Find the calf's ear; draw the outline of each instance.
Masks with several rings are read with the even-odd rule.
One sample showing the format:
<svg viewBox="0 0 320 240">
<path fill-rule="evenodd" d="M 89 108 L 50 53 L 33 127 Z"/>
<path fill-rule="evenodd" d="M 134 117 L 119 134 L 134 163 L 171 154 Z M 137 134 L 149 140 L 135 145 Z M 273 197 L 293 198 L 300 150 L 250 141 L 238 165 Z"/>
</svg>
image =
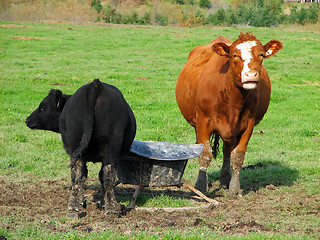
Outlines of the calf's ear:
<svg viewBox="0 0 320 240">
<path fill-rule="evenodd" d="M 229 46 L 224 43 L 217 43 L 213 45 L 212 46 L 212 50 L 218 54 L 218 55 L 223 56 L 227 56 L 225 57 L 229 56 L 230 48 Z"/>
<path fill-rule="evenodd" d="M 264 57 L 266 58 L 270 58 L 269 57 L 274 55 L 280 50 L 283 48 L 283 44 L 279 41 L 275 40 L 272 40 L 265 45 L 263 47 L 265 51 Z"/>
<path fill-rule="evenodd" d="M 64 104 L 64 100 L 62 96 L 62 92 L 59 90 L 55 90 L 53 89 L 51 90 L 49 95 L 53 95 L 54 103 L 54 104 L 56 107 L 58 111 L 62 111 Z"/>
</svg>

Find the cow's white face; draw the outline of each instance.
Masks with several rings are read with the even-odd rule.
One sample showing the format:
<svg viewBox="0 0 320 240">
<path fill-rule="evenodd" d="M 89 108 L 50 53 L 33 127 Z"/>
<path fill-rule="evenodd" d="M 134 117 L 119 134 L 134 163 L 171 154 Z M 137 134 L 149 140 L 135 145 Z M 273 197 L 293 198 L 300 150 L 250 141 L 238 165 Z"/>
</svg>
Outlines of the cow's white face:
<svg viewBox="0 0 320 240">
<path fill-rule="evenodd" d="M 250 34 L 248 33 L 246 34 L 240 34 L 239 38 L 234 42 L 230 46 L 223 42 L 217 43 L 212 46 L 213 51 L 214 51 L 220 55 L 226 57 L 230 59 L 230 70 L 234 76 L 233 81 L 240 87 L 247 90 L 253 89 L 257 88 L 259 82 L 263 59 L 271 56 L 277 53 L 282 47 L 282 43 L 276 40 L 272 40 L 268 43 L 266 45 L 262 45 L 260 41 Z"/>
<path fill-rule="evenodd" d="M 243 61 L 243 65 L 241 73 L 241 81 L 243 85 L 241 86 L 245 89 L 255 89 L 257 86 L 260 76 L 259 71 L 258 73 L 257 69 L 251 69 L 249 66 L 249 62 L 254 61 L 253 54 L 253 47 L 257 46 L 257 42 L 255 41 L 248 41 L 241 43 L 236 46 L 236 49 L 240 50 L 240 56 L 239 56 L 242 60 Z"/>
</svg>

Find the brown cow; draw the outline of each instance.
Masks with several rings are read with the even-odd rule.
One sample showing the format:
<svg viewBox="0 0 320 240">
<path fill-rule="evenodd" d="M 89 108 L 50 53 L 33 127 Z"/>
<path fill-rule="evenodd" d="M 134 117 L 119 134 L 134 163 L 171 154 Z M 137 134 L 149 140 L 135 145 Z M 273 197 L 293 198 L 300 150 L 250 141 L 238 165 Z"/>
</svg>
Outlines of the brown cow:
<svg viewBox="0 0 320 240">
<path fill-rule="evenodd" d="M 219 139 L 220 136 L 223 141 L 223 164 L 220 176 L 220 187 L 229 188 L 229 196 L 233 198 L 241 194 L 239 178 L 240 171 L 244 160 L 246 148 L 253 131 L 254 126 L 260 122 L 267 110 L 270 101 L 271 85 L 269 77 L 265 68 L 262 63 L 263 59 L 275 55 L 282 47 L 282 43 L 276 40 L 272 40 L 264 45 L 254 36 L 249 33 L 245 34 L 241 33 L 238 39 L 232 43 L 224 37 L 219 37 L 207 45 L 198 46 L 191 51 L 187 61 L 178 78 L 176 88 L 176 100 L 181 112 L 189 124 L 196 129 L 197 143 L 203 143 L 205 147 L 199 159 L 199 173 L 195 188 L 205 192 L 207 188 L 207 168 L 211 162 L 212 156 L 216 157 Z M 215 141 L 212 148 L 210 138 L 214 136 Z M 230 159 L 232 164 L 232 178 L 230 172 Z"/>
</svg>

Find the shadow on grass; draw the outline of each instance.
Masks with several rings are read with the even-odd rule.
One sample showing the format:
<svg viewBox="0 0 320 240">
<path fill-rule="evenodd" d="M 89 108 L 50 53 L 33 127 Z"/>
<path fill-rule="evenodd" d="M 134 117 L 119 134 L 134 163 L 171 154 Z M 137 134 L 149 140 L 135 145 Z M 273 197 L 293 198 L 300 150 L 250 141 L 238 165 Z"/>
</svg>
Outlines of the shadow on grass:
<svg viewBox="0 0 320 240">
<path fill-rule="evenodd" d="M 278 186 L 291 186 L 297 179 L 299 175 L 299 171 L 295 169 L 289 167 L 277 161 L 266 160 L 262 160 L 252 165 L 247 165 L 243 166 L 240 175 L 240 184 L 244 194 L 264 188 L 269 185 Z M 209 182 L 216 181 L 220 181 L 220 169 L 219 171 L 215 171 L 208 174 Z"/>
</svg>

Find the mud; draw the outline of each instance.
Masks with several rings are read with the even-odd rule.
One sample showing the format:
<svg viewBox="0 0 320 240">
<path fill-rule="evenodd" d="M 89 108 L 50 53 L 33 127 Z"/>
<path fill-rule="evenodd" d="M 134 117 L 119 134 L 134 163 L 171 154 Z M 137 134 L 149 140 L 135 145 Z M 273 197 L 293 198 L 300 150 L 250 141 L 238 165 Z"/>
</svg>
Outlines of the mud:
<svg viewBox="0 0 320 240">
<path fill-rule="evenodd" d="M 314 219 L 319 219 L 320 207 L 320 196 L 307 194 L 301 189 L 286 192 L 280 191 L 278 186 L 269 185 L 262 189 L 245 194 L 242 198 L 230 201 L 225 197 L 226 193 L 222 190 L 214 191 L 215 185 L 211 186 L 211 196 L 221 203 L 217 207 L 206 209 L 199 209 L 169 212 L 163 211 L 133 210 L 122 216 L 109 215 L 99 208 L 99 183 L 94 179 L 88 179 L 85 192 L 87 199 L 87 216 L 75 221 L 67 218 L 67 205 L 70 189 L 70 184 L 67 180 L 61 181 L 52 181 L 36 182 L 26 181 L 8 182 L 0 178 L 0 216 L 4 220 L 0 220 L 0 228 L 9 230 L 20 227 L 37 226 L 44 228 L 52 232 L 65 232 L 75 228 L 84 233 L 89 233 L 111 229 L 130 236 L 135 232 L 143 231 L 161 236 L 164 230 L 172 228 L 176 230 L 186 231 L 197 228 L 204 227 L 220 234 L 241 235 L 252 233 L 276 233 L 320 235 L 320 230 L 315 228 Z M 160 189 L 148 189 L 141 193 L 150 195 L 167 194 L 176 197 L 184 197 L 192 199 L 192 194 L 188 189 L 164 188 Z M 134 186 L 120 185 L 116 189 L 116 197 L 133 196 Z M 196 206 L 205 203 L 194 200 Z"/>
</svg>

